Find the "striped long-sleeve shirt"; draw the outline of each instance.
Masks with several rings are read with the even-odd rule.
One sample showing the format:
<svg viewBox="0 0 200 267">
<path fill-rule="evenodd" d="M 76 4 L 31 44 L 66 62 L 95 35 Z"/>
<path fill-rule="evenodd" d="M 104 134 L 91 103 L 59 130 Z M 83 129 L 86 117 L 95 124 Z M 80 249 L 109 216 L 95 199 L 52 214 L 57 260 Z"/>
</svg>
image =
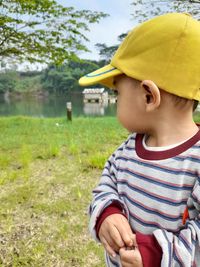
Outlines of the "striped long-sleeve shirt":
<svg viewBox="0 0 200 267">
<path fill-rule="evenodd" d="M 117 201 L 121 206 L 128 219 L 134 233 L 153 234 L 161 247 L 163 253 L 161 267 L 174 267 L 181 266 L 183 267 L 200 266 L 200 218 L 199 214 L 200 208 L 200 130 L 196 135 L 178 146 L 162 151 L 153 151 L 147 150 L 142 144 L 143 136 L 138 134 L 132 134 L 115 152 L 108 160 L 104 168 L 99 184 L 93 191 L 93 200 L 90 206 L 90 231 L 93 237 L 98 241 L 95 229 L 96 221 L 105 208 L 109 206 L 113 201 Z M 121 266 L 119 257 L 113 258 L 106 254 L 106 262 L 108 267 Z M 189 213 L 189 218 L 183 226 L 183 215 L 187 206 Z"/>
</svg>

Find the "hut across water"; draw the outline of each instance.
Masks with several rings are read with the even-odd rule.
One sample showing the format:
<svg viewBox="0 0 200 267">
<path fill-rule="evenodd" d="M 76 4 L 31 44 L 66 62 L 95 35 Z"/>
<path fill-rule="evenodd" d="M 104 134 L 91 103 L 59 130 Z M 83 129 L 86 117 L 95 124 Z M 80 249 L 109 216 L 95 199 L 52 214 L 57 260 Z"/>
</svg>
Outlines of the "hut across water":
<svg viewBox="0 0 200 267">
<path fill-rule="evenodd" d="M 85 103 L 90 102 L 96 102 L 100 103 L 104 102 L 108 102 L 108 94 L 105 90 L 104 88 L 86 88 L 85 90 L 84 88 L 83 95 L 83 100 Z"/>
</svg>

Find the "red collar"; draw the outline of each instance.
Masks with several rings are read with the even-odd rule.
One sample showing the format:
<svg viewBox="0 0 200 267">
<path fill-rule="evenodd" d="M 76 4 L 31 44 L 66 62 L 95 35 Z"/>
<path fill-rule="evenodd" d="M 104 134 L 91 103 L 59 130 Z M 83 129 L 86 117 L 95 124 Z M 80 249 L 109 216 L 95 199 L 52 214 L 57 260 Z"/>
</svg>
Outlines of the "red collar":
<svg viewBox="0 0 200 267">
<path fill-rule="evenodd" d="M 135 146 L 137 155 L 141 158 L 148 160 L 161 160 L 174 157 L 182 153 L 191 147 L 195 144 L 200 140 L 200 129 L 195 135 L 183 143 L 177 146 L 167 150 L 161 151 L 154 151 L 146 150 L 143 145 L 142 142 L 144 135 L 145 134 L 137 134 L 136 137 L 136 142 Z"/>
</svg>

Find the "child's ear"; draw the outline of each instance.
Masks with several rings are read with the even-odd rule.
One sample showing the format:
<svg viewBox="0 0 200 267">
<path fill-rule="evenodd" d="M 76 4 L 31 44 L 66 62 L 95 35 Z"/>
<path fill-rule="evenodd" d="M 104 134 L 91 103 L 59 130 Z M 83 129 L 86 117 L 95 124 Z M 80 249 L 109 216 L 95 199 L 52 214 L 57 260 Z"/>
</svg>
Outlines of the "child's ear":
<svg viewBox="0 0 200 267">
<path fill-rule="evenodd" d="M 143 80 L 141 83 L 141 84 L 144 94 L 146 109 L 146 111 L 152 111 L 158 108 L 160 104 L 161 98 L 160 91 L 156 84 L 153 81 L 149 80 Z"/>
</svg>

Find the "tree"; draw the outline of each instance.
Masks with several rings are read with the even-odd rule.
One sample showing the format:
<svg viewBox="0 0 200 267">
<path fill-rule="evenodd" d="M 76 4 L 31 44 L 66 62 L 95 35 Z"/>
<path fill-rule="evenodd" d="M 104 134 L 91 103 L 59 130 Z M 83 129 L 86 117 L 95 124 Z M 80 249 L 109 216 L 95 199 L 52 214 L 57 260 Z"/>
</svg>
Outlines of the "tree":
<svg viewBox="0 0 200 267">
<path fill-rule="evenodd" d="M 176 1 L 168 0 L 136 0 L 131 4 L 133 7 L 134 13 L 132 13 L 133 19 L 135 23 L 143 22 L 143 21 L 151 18 L 155 16 L 163 14 L 167 12 L 187 12 L 189 13 L 198 19 L 199 18 L 200 18 L 199 10 L 200 6 L 200 0 L 174 0 Z M 102 43 L 98 43 L 94 46 L 99 50 L 99 54 L 105 61 L 105 63 L 108 63 L 114 54 L 118 47 L 118 45 L 108 46 L 106 44 Z M 118 38 L 119 42 L 121 43 L 125 37 L 126 37 L 127 33 L 122 33 Z"/>
<path fill-rule="evenodd" d="M 116 50 L 118 46 L 117 45 L 109 46 L 108 46 L 104 43 L 97 43 L 96 45 L 95 43 L 95 47 L 99 50 L 99 55 L 100 55 L 102 59 L 104 59 L 106 63 L 110 61 L 110 59 Z"/>
<path fill-rule="evenodd" d="M 186 12 L 190 14 L 197 19 L 200 19 L 200 15 L 199 11 L 200 5 L 200 1 L 198 0 L 172 0 L 136 0 L 132 2 L 133 10 L 132 16 L 133 16 L 134 21 L 138 22 L 142 22 L 155 16 L 170 12 Z"/>
<path fill-rule="evenodd" d="M 88 73 L 102 66 L 103 65 L 102 61 L 98 62 L 89 60 L 88 61 L 84 60 L 77 61 L 67 60 L 69 61 L 60 66 L 50 65 L 46 69 L 42 71 L 41 80 L 41 82 L 43 89 L 51 93 L 60 94 L 61 94 L 72 91 L 82 91 L 83 89 L 78 83 L 78 79 L 86 73 Z M 98 85 L 94 86 L 97 87 Z"/>
<path fill-rule="evenodd" d="M 106 44 L 102 43 L 98 43 L 94 46 L 99 50 L 99 55 L 104 59 L 105 63 L 105 64 L 109 62 L 110 62 L 110 60 L 114 54 L 117 49 L 119 45 L 107 46 Z M 118 41 L 121 43 L 125 37 L 126 37 L 127 33 L 122 33 L 122 34 L 118 36 Z"/>
<path fill-rule="evenodd" d="M 0 74 L 0 94 L 3 93 L 7 92 L 8 91 L 10 92 L 15 90 L 16 85 L 17 81 L 17 74 L 14 72 L 6 72 L 8 73 L 4 73 Z"/>
<path fill-rule="evenodd" d="M 56 64 L 62 64 L 66 59 L 73 58 L 77 58 L 77 53 L 81 51 L 89 51 L 83 43 L 83 42 L 88 40 L 83 32 L 89 31 L 88 24 L 99 22 L 99 20 L 107 15 L 101 12 L 96 12 L 85 10 L 78 11 L 71 7 L 65 7 L 59 4 L 54 0 L 28 0 L 0 0 L 0 59 L 11 58 L 21 61 L 24 61 L 46 63 L 52 62 Z"/>
</svg>

